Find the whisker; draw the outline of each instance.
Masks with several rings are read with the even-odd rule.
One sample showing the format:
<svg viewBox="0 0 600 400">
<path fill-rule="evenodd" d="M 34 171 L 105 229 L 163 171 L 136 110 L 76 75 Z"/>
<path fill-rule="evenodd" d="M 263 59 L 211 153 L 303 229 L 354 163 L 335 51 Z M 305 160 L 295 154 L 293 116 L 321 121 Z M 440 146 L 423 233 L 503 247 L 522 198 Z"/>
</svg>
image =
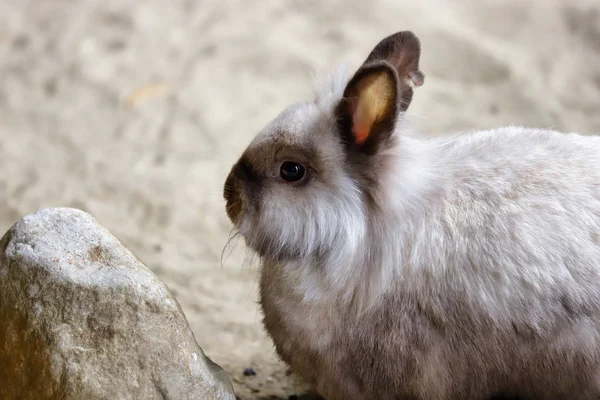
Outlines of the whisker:
<svg viewBox="0 0 600 400">
<path fill-rule="evenodd" d="M 234 229 L 230 232 L 229 238 L 223 248 L 220 259 L 221 268 L 225 267 L 224 266 L 224 258 L 230 256 L 233 249 L 235 242 L 239 237 L 240 233 Z M 227 256 L 225 255 L 226 253 L 227 251 Z"/>
</svg>

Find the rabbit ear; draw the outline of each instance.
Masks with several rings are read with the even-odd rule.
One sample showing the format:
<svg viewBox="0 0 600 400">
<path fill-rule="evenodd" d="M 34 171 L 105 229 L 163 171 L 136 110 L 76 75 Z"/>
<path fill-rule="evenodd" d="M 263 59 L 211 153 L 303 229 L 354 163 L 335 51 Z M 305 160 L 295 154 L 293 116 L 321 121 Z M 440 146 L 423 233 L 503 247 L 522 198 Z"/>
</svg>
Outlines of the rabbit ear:
<svg viewBox="0 0 600 400">
<path fill-rule="evenodd" d="M 337 108 L 337 114 L 341 132 L 346 142 L 355 146 L 363 152 L 372 153 L 386 140 L 391 136 L 394 130 L 398 113 L 406 111 L 412 99 L 413 87 L 422 85 L 424 77 L 418 68 L 420 45 L 415 35 L 410 32 L 399 32 L 384 39 L 374 48 L 368 57 L 346 86 L 343 97 Z"/>
</svg>

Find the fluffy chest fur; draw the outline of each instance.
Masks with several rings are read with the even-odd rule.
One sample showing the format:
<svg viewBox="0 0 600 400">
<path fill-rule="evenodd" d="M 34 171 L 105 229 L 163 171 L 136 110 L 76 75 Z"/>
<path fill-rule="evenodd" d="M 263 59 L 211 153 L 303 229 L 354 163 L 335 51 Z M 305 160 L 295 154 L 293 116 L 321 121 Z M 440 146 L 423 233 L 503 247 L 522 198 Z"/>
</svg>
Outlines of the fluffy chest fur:
<svg viewBox="0 0 600 400">
<path fill-rule="evenodd" d="M 429 177 L 435 178 L 435 191 L 410 201 L 421 205 L 411 218 L 391 212 L 381 216 L 365 215 L 365 218 L 381 218 L 354 254 L 387 253 L 395 256 L 374 258 L 394 265 L 369 265 L 367 256 L 342 265 L 295 262 L 264 262 L 261 273 L 261 299 L 266 327 L 283 359 L 297 372 L 312 382 L 329 399 L 397 398 L 416 399 L 482 399 L 497 392 L 514 392 L 542 399 L 595 398 L 600 392 L 600 139 L 517 128 L 508 128 L 449 139 L 434 140 L 418 148 L 427 152 L 422 158 L 432 160 L 419 187 L 427 187 Z M 364 303 L 372 306 L 357 313 L 334 283 L 342 280 L 359 295 L 374 296 Z M 374 290 L 361 290 L 366 280 L 375 283 L 385 280 L 386 285 L 374 284 Z M 392 197 L 388 200 L 394 209 L 406 209 L 406 205 Z"/>
</svg>

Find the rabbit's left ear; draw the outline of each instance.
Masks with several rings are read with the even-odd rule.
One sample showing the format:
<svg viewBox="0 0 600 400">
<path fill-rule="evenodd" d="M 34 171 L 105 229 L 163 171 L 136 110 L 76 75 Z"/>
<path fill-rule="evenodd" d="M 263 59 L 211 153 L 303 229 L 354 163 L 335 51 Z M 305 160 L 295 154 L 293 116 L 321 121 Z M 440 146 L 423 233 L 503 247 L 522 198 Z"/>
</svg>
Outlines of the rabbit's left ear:
<svg viewBox="0 0 600 400">
<path fill-rule="evenodd" d="M 354 145 L 358 150 L 368 153 L 374 153 L 380 144 L 391 136 L 394 130 L 398 113 L 406 111 L 412 99 L 413 87 L 422 85 L 424 78 L 418 67 L 420 51 L 420 44 L 418 39 L 412 32 L 404 31 L 387 37 L 378 43 L 365 61 L 346 86 L 343 98 L 337 108 L 337 114 L 342 136 L 348 144 Z"/>
</svg>

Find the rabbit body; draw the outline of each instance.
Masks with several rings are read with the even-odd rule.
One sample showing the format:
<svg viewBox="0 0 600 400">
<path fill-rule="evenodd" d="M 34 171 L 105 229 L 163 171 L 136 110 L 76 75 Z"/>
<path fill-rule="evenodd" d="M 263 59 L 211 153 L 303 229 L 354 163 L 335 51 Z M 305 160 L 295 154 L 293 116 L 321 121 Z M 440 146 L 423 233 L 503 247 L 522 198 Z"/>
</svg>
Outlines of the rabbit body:
<svg viewBox="0 0 600 400">
<path fill-rule="evenodd" d="M 247 245 L 261 257 L 260 303 L 264 314 L 264 325 L 282 359 L 298 374 L 311 382 L 327 400 L 389 399 L 404 400 L 483 400 L 498 394 L 545 400 L 600 398 L 600 137 L 512 127 L 428 139 L 411 133 L 404 118 L 415 88 L 424 84 L 418 65 L 421 44 L 411 32 L 400 32 L 381 40 L 349 82 L 337 75 L 329 84 L 321 85 L 314 101 L 291 105 L 265 127 L 248 146 L 227 177 L 224 187 L 227 213 Z"/>
</svg>

